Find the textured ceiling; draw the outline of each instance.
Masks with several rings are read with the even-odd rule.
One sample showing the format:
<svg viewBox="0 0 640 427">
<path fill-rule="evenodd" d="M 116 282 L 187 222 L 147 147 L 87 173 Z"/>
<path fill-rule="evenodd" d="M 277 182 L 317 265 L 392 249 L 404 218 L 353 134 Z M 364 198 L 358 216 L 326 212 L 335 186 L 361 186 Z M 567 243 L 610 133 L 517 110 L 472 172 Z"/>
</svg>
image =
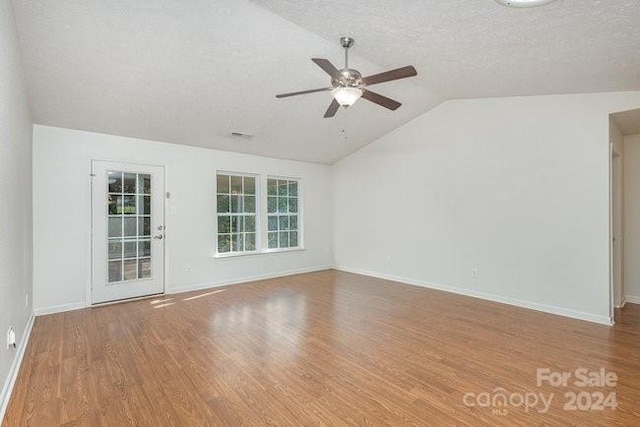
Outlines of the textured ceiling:
<svg viewBox="0 0 640 427">
<path fill-rule="evenodd" d="M 546 7 L 531 9 L 508 9 L 490 0 L 370 0 L 366 1 L 306 0 L 139 0 L 133 1 L 117 0 L 13 0 L 34 121 L 41 124 L 315 162 L 332 163 L 367 144 L 448 98 L 625 90 L 640 90 L 640 6 L 638 0 L 560 0 Z M 367 75 L 406 65 L 415 65 L 419 76 L 376 86 L 375 91 L 404 103 L 395 113 L 361 100 L 332 120 L 321 118 L 331 100 L 329 92 L 279 100 L 273 96 L 278 93 L 329 86 L 329 79 L 309 58 L 324 56 L 340 66 L 343 56 L 337 40 L 345 34 L 356 38 L 350 65 Z M 228 135 L 235 130 L 256 135 L 251 139 L 232 140 Z"/>
<path fill-rule="evenodd" d="M 331 41 L 346 33 L 357 40 L 359 54 L 382 66 L 392 66 L 398 63 L 411 62 L 419 71 L 418 82 L 447 98 L 461 98 L 632 90 L 640 90 L 640 0 L 559 0 L 546 6 L 526 9 L 504 7 L 491 0 L 267 0 L 252 1 Z"/>
</svg>

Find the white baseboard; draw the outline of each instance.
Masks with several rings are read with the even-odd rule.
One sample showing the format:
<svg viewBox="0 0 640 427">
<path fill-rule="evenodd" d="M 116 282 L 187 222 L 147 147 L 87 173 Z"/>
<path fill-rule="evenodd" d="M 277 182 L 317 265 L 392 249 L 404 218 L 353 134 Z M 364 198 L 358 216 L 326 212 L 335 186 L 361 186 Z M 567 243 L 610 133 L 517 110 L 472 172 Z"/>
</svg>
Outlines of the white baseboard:
<svg viewBox="0 0 640 427">
<path fill-rule="evenodd" d="M 63 312 L 76 310 L 86 308 L 85 303 L 81 302 L 66 304 L 48 307 L 40 308 L 35 309 L 34 312 L 35 316 L 39 316 Z"/>
<path fill-rule="evenodd" d="M 334 265 L 323 265 L 314 267 L 260 275 L 239 277 L 231 280 L 227 280 L 216 282 L 211 282 L 203 284 L 197 284 L 177 287 L 165 290 L 167 294 L 173 294 L 191 291 L 203 290 L 225 286 L 251 282 L 282 277 L 291 276 L 291 275 L 308 273 L 332 269 Z"/>
<path fill-rule="evenodd" d="M 640 304 L 640 296 L 637 296 L 627 295 L 625 299 L 626 304 L 627 303 Z"/>
<path fill-rule="evenodd" d="M 368 271 L 355 268 L 340 266 L 333 266 L 336 270 L 358 274 L 423 287 L 477 298 L 481 299 L 539 311 L 592 322 L 609 326 L 614 324 L 613 319 L 609 317 L 553 306 L 481 292 L 452 286 L 433 283 L 420 280 Z"/>
<path fill-rule="evenodd" d="M 14 360 L 10 368 L 8 376 L 0 394 L 0 424 L 2 424 L 7 407 L 8 406 L 12 391 L 15 384 L 28 342 L 34 322 L 35 316 L 33 313 L 27 323 L 19 344 Z"/>
</svg>

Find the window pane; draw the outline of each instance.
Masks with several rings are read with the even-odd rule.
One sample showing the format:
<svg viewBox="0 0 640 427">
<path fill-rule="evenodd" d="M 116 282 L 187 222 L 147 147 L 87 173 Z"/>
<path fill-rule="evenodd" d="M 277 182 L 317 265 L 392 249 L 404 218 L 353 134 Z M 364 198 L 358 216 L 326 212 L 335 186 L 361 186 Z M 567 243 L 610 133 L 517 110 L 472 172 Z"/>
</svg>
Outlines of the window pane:
<svg viewBox="0 0 640 427">
<path fill-rule="evenodd" d="M 278 248 L 278 233 L 276 232 L 269 232 L 268 235 L 268 248 L 271 249 Z"/>
<path fill-rule="evenodd" d="M 107 204 L 108 202 L 108 211 L 110 215 L 113 215 L 118 214 L 122 212 L 122 196 L 114 195 L 108 195 Z"/>
<path fill-rule="evenodd" d="M 231 212 L 238 213 L 242 212 L 243 208 L 242 207 L 242 196 L 240 195 L 232 195 L 230 196 L 231 202 Z"/>
<path fill-rule="evenodd" d="M 122 236 L 122 218 L 120 217 L 110 217 L 108 220 L 108 236 L 109 238 Z"/>
<path fill-rule="evenodd" d="M 115 282 L 122 281 L 122 261 L 110 261 L 108 264 L 108 282 Z"/>
<path fill-rule="evenodd" d="M 293 215 L 289 217 L 289 229 L 292 230 L 297 230 L 298 228 L 298 217 L 294 215 Z"/>
<path fill-rule="evenodd" d="M 222 194 L 229 194 L 230 192 L 230 184 L 229 176 L 227 175 L 217 175 L 217 193 Z"/>
<path fill-rule="evenodd" d="M 147 259 L 139 259 L 138 262 L 138 270 L 139 278 L 147 278 L 151 277 L 151 262 L 150 258 L 145 258 Z"/>
<path fill-rule="evenodd" d="M 108 193 L 122 193 L 122 172 L 108 172 Z"/>
<path fill-rule="evenodd" d="M 289 181 L 289 196 L 297 196 L 298 194 L 298 183 L 295 181 Z"/>
<path fill-rule="evenodd" d="M 244 212 L 247 213 L 255 213 L 256 209 L 255 196 L 244 196 Z"/>
<path fill-rule="evenodd" d="M 256 225 L 255 216 L 245 216 L 244 220 L 245 222 L 244 227 L 246 232 L 255 232 L 256 230 Z"/>
<path fill-rule="evenodd" d="M 277 197 L 268 197 L 268 213 L 273 213 L 277 212 L 278 204 Z"/>
<path fill-rule="evenodd" d="M 150 256 L 151 254 L 151 244 L 150 240 L 140 240 L 138 244 L 138 255 L 139 257 L 146 256 Z"/>
<path fill-rule="evenodd" d="M 219 216 L 218 219 L 218 233 L 222 234 L 223 233 L 230 233 L 231 231 L 231 226 L 230 222 L 231 220 L 229 216 Z"/>
<path fill-rule="evenodd" d="M 140 217 L 139 220 L 139 230 L 138 235 L 141 236 L 150 236 L 151 232 L 150 233 L 151 225 L 151 221 L 150 217 Z"/>
<path fill-rule="evenodd" d="M 245 250 L 249 251 L 253 251 L 256 249 L 255 242 L 255 233 L 247 233 L 245 236 Z"/>
<path fill-rule="evenodd" d="M 137 253 L 137 246 L 136 241 L 125 241 L 124 244 L 124 258 L 131 258 L 136 257 Z"/>
<path fill-rule="evenodd" d="M 289 228 L 289 220 L 288 216 L 280 216 L 279 219 L 279 230 L 288 230 Z"/>
<path fill-rule="evenodd" d="M 243 251 L 244 247 L 244 241 L 243 234 L 239 233 L 236 233 L 231 235 L 231 250 L 232 252 L 236 252 Z"/>
<path fill-rule="evenodd" d="M 229 196 L 227 195 L 221 195 L 217 196 L 217 212 L 220 213 L 224 213 L 229 212 L 230 207 Z"/>
<path fill-rule="evenodd" d="M 124 193 L 128 193 L 135 194 L 136 192 L 136 186 L 137 178 L 136 174 L 130 173 L 124 173 L 123 184 L 123 191 Z"/>
<path fill-rule="evenodd" d="M 278 217 L 276 216 L 269 216 L 268 219 L 268 231 L 277 231 L 278 229 Z"/>
<path fill-rule="evenodd" d="M 230 232 L 233 233 L 245 231 L 243 229 L 243 218 L 240 216 L 231 216 L 230 219 Z"/>
<path fill-rule="evenodd" d="M 284 180 L 278 180 L 278 195 L 281 196 L 287 196 L 288 194 L 288 181 Z"/>
<path fill-rule="evenodd" d="M 256 178 L 250 177 L 244 177 L 244 194 L 255 194 L 255 184 Z"/>
<path fill-rule="evenodd" d="M 150 194 L 151 192 L 151 179 L 150 175 L 144 174 L 139 174 L 138 177 L 138 194 Z"/>
<path fill-rule="evenodd" d="M 277 195 L 278 190 L 277 189 L 277 180 L 273 179 L 268 179 L 268 185 L 267 183 L 268 189 L 267 195 Z"/>
<path fill-rule="evenodd" d="M 230 235 L 226 234 L 228 235 L 219 235 L 218 238 L 218 252 L 221 253 L 230 252 L 231 245 L 230 242 Z"/>
<path fill-rule="evenodd" d="M 288 211 L 288 198 L 286 197 L 279 197 L 278 200 L 278 212 L 281 213 L 287 213 Z"/>
<path fill-rule="evenodd" d="M 138 196 L 138 213 L 140 214 L 144 214 L 148 215 L 151 214 L 151 197 L 149 196 Z"/>
<path fill-rule="evenodd" d="M 137 223 L 138 219 L 134 217 L 128 217 L 124 218 L 124 236 L 126 237 L 137 236 Z"/>
<path fill-rule="evenodd" d="M 123 208 L 122 213 L 129 215 L 135 215 L 136 213 L 136 196 L 124 196 L 123 198 L 124 204 Z"/>
<path fill-rule="evenodd" d="M 239 176 L 231 176 L 231 194 L 242 194 L 243 191 L 242 186 L 243 178 Z"/>
<path fill-rule="evenodd" d="M 298 212 L 298 198 L 289 198 L 289 212 L 296 213 Z"/>
<path fill-rule="evenodd" d="M 110 260 L 114 259 L 118 259 L 122 258 L 122 242 L 120 241 L 112 241 L 114 242 L 109 242 L 108 251 L 108 257 Z"/>
<path fill-rule="evenodd" d="M 134 260 L 125 260 L 123 263 L 123 280 L 133 280 L 137 279 L 137 264 L 138 264 L 137 260 L 133 259 Z"/>
<path fill-rule="evenodd" d="M 290 247 L 297 247 L 299 246 L 298 239 L 298 233 L 294 231 L 290 233 L 290 239 L 289 244 L 290 242 Z"/>
<path fill-rule="evenodd" d="M 279 247 L 281 248 L 285 248 L 289 247 L 289 233 L 287 232 L 279 232 Z"/>
</svg>

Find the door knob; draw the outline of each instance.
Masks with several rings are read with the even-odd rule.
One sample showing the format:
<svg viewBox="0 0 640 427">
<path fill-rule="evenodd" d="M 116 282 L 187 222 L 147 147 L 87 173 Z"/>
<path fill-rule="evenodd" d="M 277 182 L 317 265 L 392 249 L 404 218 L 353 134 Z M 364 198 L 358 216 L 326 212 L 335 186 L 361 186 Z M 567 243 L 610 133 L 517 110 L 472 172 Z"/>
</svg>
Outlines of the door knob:
<svg viewBox="0 0 640 427">
<path fill-rule="evenodd" d="M 152 238 L 155 239 L 162 240 L 164 236 L 165 235 L 159 234 L 161 235 L 157 235 Z"/>
</svg>

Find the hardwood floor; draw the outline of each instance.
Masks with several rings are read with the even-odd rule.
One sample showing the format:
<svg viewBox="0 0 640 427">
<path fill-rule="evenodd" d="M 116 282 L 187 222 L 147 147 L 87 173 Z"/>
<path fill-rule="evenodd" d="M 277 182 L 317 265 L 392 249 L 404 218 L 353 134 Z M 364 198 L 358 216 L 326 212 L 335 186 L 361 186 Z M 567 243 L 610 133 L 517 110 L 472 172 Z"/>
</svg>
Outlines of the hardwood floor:
<svg viewBox="0 0 640 427">
<path fill-rule="evenodd" d="M 96 308 L 37 317 L 3 426 L 88 425 L 92 426 L 311 425 L 640 425 L 640 306 L 630 304 L 619 314 L 618 323 L 613 328 L 427 289 L 334 271 L 326 271 Z M 603 368 L 618 375 L 616 387 L 575 387 L 575 370 L 580 367 L 595 372 Z M 583 406 L 615 391 L 617 410 L 563 410 L 569 392 L 583 393 L 577 403 Z M 567 387 L 537 386 L 537 368 L 573 373 Z M 553 392 L 552 404 L 546 413 L 542 403 L 528 409 L 520 405 L 523 398 L 533 404 L 533 396 L 548 400 Z M 511 404 L 497 406 L 502 400 L 492 398 L 503 393 Z"/>
</svg>

